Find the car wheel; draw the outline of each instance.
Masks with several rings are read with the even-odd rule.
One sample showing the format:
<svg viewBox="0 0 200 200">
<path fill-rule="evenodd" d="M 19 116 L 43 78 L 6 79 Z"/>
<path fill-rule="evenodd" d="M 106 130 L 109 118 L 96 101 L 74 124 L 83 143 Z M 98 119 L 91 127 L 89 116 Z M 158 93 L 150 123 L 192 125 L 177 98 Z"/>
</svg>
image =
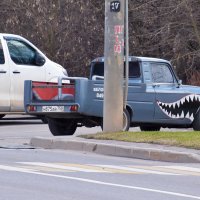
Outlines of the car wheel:
<svg viewBox="0 0 200 200">
<path fill-rule="evenodd" d="M 200 131 L 200 109 L 195 116 L 194 120 L 192 126 L 193 124 L 193 129 L 196 131 Z"/>
<path fill-rule="evenodd" d="M 0 119 L 2 119 L 5 115 L 4 114 L 0 114 Z"/>
<path fill-rule="evenodd" d="M 77 125 L 73 120 L 69 119 L 60 119 L 48 118 L 48 125 L 51 132 L 54 136 L 60 136 L 69 135 L 73 135 L 75 132 L 77 128 Z"/>
<path fill-rule="evenodd" d="M 142 125 L 141 127 L 140 125 L 140 130 L 143 131 L 160 131 L 161 127 L 157 126 L 152 126 Z"/>
<path fill-rule="evenodd" d="M 124 108 L 123 115 L 123 131 L 128 131 L 130 127 L 130 116 L 129 112 L 125 109 Z"/>
</svg>

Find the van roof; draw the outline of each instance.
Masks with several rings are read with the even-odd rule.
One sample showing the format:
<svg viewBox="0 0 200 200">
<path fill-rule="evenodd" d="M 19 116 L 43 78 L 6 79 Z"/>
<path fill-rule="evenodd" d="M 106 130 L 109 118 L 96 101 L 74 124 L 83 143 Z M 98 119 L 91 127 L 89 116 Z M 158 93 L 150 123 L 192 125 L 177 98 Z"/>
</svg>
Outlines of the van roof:
<svg viewBox="0 0 200 200">
<path fill-rule="evenodd" d="M 133 56 L 129 56 L 129 62 L 132 61 L 137 61 L 146 62 L 144 61 L 149 62 L 164 62 L 171 63 L 168 61 L 163 59 L 148 57 L 141 57 Z M 104 57 L 99 57 L 95 59 L 91 62 L 104 62 L 105 58 L 104 60 Z"/>
<path fill-rule="evenodd" d="M 1 33 L 0 32 L 0 36 L 7 36 L 12 37 L 16 37 L 23 38 L 20 36 L 15 34 Z"/>
</svg>

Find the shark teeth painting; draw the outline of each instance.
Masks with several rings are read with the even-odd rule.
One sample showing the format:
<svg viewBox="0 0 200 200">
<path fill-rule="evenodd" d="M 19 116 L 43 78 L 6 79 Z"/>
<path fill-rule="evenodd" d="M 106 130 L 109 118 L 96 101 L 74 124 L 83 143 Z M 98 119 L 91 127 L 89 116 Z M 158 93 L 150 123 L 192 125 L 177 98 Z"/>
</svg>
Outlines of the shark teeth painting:
<svg viewBox="0 0 200 200">
<path fill-rule="evenodd" d="M 200 106 L 200 95 L 193 94 L 189 94 L 191 95 L 188 95 L 175 102 L 171 103 L 166 103 L 159 101 L 157 101 L 157 103 L 161 110 L 169 117 L 175 119 L 181 119 L 186 118 L 191 120 L 192 121 L 194 120 L 194 116 L 195 116 Z"/>
</svg>

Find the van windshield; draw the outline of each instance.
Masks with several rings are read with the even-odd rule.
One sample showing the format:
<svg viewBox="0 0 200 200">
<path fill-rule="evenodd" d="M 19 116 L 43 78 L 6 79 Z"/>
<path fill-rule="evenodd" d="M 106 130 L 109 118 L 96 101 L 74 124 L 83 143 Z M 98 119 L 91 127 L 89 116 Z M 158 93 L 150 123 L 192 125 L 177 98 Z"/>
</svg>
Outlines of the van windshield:
<svg viewBox="0 0 200 200">
<path fill-rule="evenodd" d="M 2 44 L 0 39 L 0 64 L 4 64 L 5 62 L 4 54 Z"/>
</svg>

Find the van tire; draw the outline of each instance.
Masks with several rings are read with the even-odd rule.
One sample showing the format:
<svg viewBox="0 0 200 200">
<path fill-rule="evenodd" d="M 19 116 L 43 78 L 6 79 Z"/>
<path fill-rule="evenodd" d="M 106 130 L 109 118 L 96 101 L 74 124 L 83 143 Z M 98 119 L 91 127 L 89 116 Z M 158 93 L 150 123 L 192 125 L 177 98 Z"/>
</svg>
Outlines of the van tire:
<svg viewBox="0 0 200 200">
<path fill-rule="evenodd" d="M 130 115 L 127 109 L 124 109 L 123 114 L 123 131 L 129 131 L 130 125 Z"/>
<path fill-rule="evenodd" d="M 48 125 L 51 132 L 54 136 L 58 136 L 73 135 L 75 132 L 77 128 L 77 125 L 73 120 L 69 119 L 62 119 L 48 118 Z"/>
<path fill-rule="evenodd" d="M 124 110 L 123 113 L 123 131 L 128 131 L 130 127 L 130 115 L 128 111 L 126 110 Z M 102 131 L 103 129 L 103 117 L 102 120 L 100 124 Z"/>
<path fill-rule="evenodd" d="M 48 118 L 45 116 L 41 116 L 40 118 L 41 120 L 44 124 L 48 124 Z"/>
</svg>

